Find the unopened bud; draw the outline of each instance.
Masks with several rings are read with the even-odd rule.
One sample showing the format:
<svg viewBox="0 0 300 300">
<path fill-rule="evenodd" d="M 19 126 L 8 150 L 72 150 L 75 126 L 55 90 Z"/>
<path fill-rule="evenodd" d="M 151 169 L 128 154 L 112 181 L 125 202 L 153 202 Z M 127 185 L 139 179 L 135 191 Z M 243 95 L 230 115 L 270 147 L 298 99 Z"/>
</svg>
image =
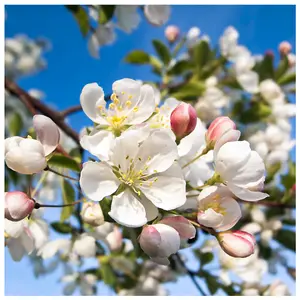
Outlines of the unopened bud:
<svg viewBox="0 0 300 300">
<path fill-rule="evenodd" d="M 290 68 L 294 67 L 296 64 L 296 55 L 292 53 L 290 53 L 287 55 L 289 66 Z"/>
<path fill-rule="evenodd" d="M 236 129 L 236 124 L 228 117 L 221 116 L 221 117 L 216 118 L 210 125 L 206 133 L 206 143 L 211 145 L 213 147 L 217 140 L 219 140 L 224 134 L 225 133 L 229 131 L 229 130 Z"/>
<path fill-rule="evenodd" d="M 280 54 L 284 56 L 289 54 L 292 48 L 291 44 L 289 42 L 285 41 L 284 41 L 280 43 L 279 46 L 279 50 Z"/>
<path fill-rule="evenodd" d="M 197 123 L 197 114 L 195 109 L 189 104 L 185 103 L 182 103 L 176 107 L 172 112 L 170 118 L 171 128 L 175 135 L 176 135 L 177 139 L 181 139 L 186 136 L 190 134 L 195 128 Z"/>
<path fill-rule="evenodd" d="M 24 193 L 19 191 L 16 191 L 12 192 L 6 192 L 5 195 L 5 209 L 4 207 L 5 214 L 5 218 L 11 221 L 19 221 L 30 215 L 34 208 L 35 202 Z"/>
<path fill-rule="evenodd" d="M 244 258 L 249 256 L 253 254 L 255 250 L 255 246 L 256 242 L 254 236 L 244 231 L 236 230 L 238 231 L 231 231 L 223 232 L 218 234 L 217 238 L 222 249 L 229 255 L 233 257 Z"/>
<path fill-rule="evenodd" d="M 172 43 L 174 43 L 178 38 L 180 34 L 180 31 L 178 27 L 173 25 L 169 25 L 171 26 L 167 26 L 165 30 L 165 36 L 168 41 Z"/>
<path fill-rule="evenodd" d="M 100 203 L 89 202 L 85 202 L 87 203 L 83 203 L 81 214 L 82 218 L 83 221 L 88 224 L 95 227 L 104 224 L 104 218 L 102 210 L 99 204 Z"/>
<path fill-rule="evenodd" d="M 268 50 L 265 52 L 265 56 L 272 57 L 270 58 L 274 59 L 274 52 L 272 50 Z"/>
</svg>

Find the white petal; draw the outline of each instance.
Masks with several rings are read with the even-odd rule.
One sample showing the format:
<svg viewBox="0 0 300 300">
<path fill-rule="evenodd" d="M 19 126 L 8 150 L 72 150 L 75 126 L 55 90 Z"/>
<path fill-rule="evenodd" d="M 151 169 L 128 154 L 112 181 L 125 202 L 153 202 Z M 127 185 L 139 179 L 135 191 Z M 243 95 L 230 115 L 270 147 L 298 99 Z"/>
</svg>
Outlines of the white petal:
<svg viewBox="0 0 300 300">
<path fill-rule="evenodd" d="M 140 22 L 140 17 L 137 11 L 137 5 L 117 5 L 115 10 L 115 14 L 117 18 L 119 27 L 125 31 L 125 32 L 129 33 L 133 32 L 131 31 L 136 28 Z"/>
<path fill-rule="evenodd" d="M 6 138 L 4 142 L 5 148 L 5 153 L 4 153 L 6 156 L 7 152 L 16 147 L 19 147 L 20 142 L 25 138 L 23 138 L 18 136 L 14 136 L 12 137 Z"/>
<path fill-rule="evenodd" d="M 4 219 L 4 229 L 5 231 L 10 237 L 17 238 L 21 235 L 24 229 L 25 224 L 26 224 L 24 220 L 21 220 L 17 222 L 11 221 L 7 219 Z"/>
<path fill-rule="evenodd" d="M 85 114 L 94 122 L 103 125 L 108 125 L 108 122 L 100 115 L 100 111 L 99 106 L 101 105 L 105 110 L 106 103 L 104 99 L 104 92 L 102 88 L 96 83 L 91 83 L 84 86 L 80 95 L 80 103 Z"/>
<path fill-rule="evenodd" d="M 209 208 L 202 213 L 198 213 L 197 219 L 199 223 L 207 227 L 217 228 L 223 221 L 224 218 L 222 214 L 215 212 L 213 209 Z"/>
<path fill-rule="evenodd" d="M 88 135 L 83 135 L 80 141 L 81 146 L 92 154 L 96 156 L 100 159 L 105 161 L 109 159 L 109 152 L 111 147 L 114 140 L 114 136 L 112 132 L 104 130 L 96 131 L 98 130 L 94 130 Z"/>
<path fill-rule="evenodd" d="M 144 10 L 145 15 L 148 21 L 152 24 L 158 26 L 160 26 L 166 23 L 168 20 L 170 16 L 170 11 L 171 9 L 169 5 L 145 5 Z"/>
<path fill-rule="evenodd" d="M 67 296 L 69 296 L 73 294 L 77 286 L 78 285 L 74 282 L 72 282 L 68 284 L 63 288 L 63 294 Z"/>
<path fill-rule="evenodd" d="M 149 85 L 146 85 L 146 84 L 141 87 L 140 92 L 140 97 L 136 105 L 138 109 L 137 111 L 132 110 L 127 116 L 127 120 L 126 120 L 128 124 L 139 124 L 148 119 L 153 113 L 155 109 L 155 99 L 154 92 L 153 88 Z"/>
<path fill-rule="evenodd" d="M 227 185 L 234 195 L 236 195 L 239 199 L 249 201 L 257 201 L 267 198 L 265 197 L 269 197 L 269 195 L 265 193 L 256 191 L 251 191 L 246 188 L 240 187 L 233 184 L 228 183 Z"/>
<path fill-rule="evenodd" d="M 11 256 L 14 261 L 20 261 L 22 258 L 26 253 L 24 247 L 23 247 L 21 239 L 17 238 L 18 239 L 12 238 L 7 243 L 8 248 Z"/>
<path fill-rule="evenodd" d="M 253 71 L 248 71 L 237 75 L 237 80 L 244 90 L 250 93 L 258 93 L 259 90 L 258 85 L 259 81 L 259 77 L 257 73 Z"/>
<path fill-rule="evenodd" d="M 151 257 L 151 260 L 156 263 L 160 265 L 164 265 L 166 266 L 170 264 L 170 262 L 168 258 L 166 257 Z"/>
<path fill-rule="evenodd" d="M 141 158 L 135 162 L 135 167 L 137 170 L 142 169 L 146 164 L 148 167 L 148 173 L 151 174 L 158 172 L 162 172 L 169 168 L 173 163 L 178 156 L 177 150 L 177 146 L 174 140 L 172 140 L 165 130 L 158 130 L 154 131 L 140 147 L 136 157 Z"/>
<path fill-rule="evenodd" d="M 80 185 L 84 193 L 92 200 L 97 201 L 101 201 L 105 197 L 110 195 L 116 191 L 120 183 L 112 171 L 109 165 L 104 162 L 86 162 L 83 166 L 80 177 Z"/>
<path fill-rule="evenodd" d="M 48 227 L 47 223 L 40 219 L 37 219 L 29 223 L 29 228 L 34 238 L 35 248 L 38 249 L 40 248 L 47 242 L 48 238 Z"/>
<path fill-rule="evenodd" d="M 157 207 L 161 208 L 165 210 L 171 210 L 179 207 L 183 205 L 186 201 L 186 197 L 185 193 L 186 191 L 185 186 L 186 184 L 184 180 L 174 177 L 161 176 L 157 176 L 158 180 L 154 181 L 150 179 L 147 181 L 143 182 L 143 185 L 139 187 L 146 197 Z"/>
<path fill-rule="evenodd" d="M 141 195 L 139 200 L 145 208 L 147 221 L 151 221 L 157 217 L 159 212 L 156 206 L 143 195 Z"/>
<path fill-rule="evenodd" d="M 37 254 L 43 258 L 44 259 L 50 258 L 54 256 L 59 250 L 63 250 L 66 251 L 71 245 L 71 241 L 69 240 L 62 239 L 58 239 L 47 243 L 40 249 L 39 250 Z"/>
<path fill-rule="evenodd" d="M 217 157 L 217 154 L 219 150 L 225 143 L 234 141 L 238 141 L 240 137 L 241 133 L 240 131 L 236 130 L 230 130 L 223 134 L 221 138 L 217 140 L 216 144 L 215 144 L 213 153 L 214 159 Z"/>
<path fill-rule="evenodd" d="M 111 208 L 109 214 L 115 221 L 124 226 L 131 227 L 138 227 L 142 226 L 147 223 L 146 213 L 145 208 L 141 203 L 129 189 L 127 189 L 118 195 L 113 197 Z"/>
<path fill-rule="evenodd" d="M 31 254 L 34 249 L 34 240 L 29 230 L 27 229 L 26 228 L 19 238 L 20 239 L 23 246 L 27 254 Z"/>
<path fill-rule="evenodd" d="M 196 231 L 195 227 L 185 218 L 181 216 L 171 216 L 164 218 L 158 223 L 163 224 L 165 224 L 174 228 L 179 234 L 181 239 L 190 239 L 195 237 Z"/>
<path fill-rule="evenodd" d="M 44 150 L 46 156 L 53 152 L 56 148 L 59 143 L 60 137 L 60 133 L 58 128 L 56 124 L 49 118 L 45 116 L 41 115 L 35 115 L 33 118 L 33 125 L 36 132 L 38 142 L 39 140 L 43 146 Z"/>
<path fill-rule="evenodd" d="M 38 141 L 33 139 L 24 139 L 20 142 L 19 147 L 15 147 L 8 151 L 5 157 L 6 162 L 7 166 L 13 170 L 22 174 L 30 174 L 37 173 L 41 171 L 46 168 L 47 164 L 44 151 L 42 144 Z"/>
<path fill-rule="evenodd" d="M 157 254 L 157 256 L 162 257 L 167 257 L 175 253 L 179 250 L 180 246 L 180 238 L 179 234 L 174 228 L 164 224 L 154 224 L 156 225 L 152 225 L 158 230 L 161 237 L 161 242 L 159 246 L 159 250 Z"/>
<path fill-rule="evenodd" d="M 260 232 L 262 229 L 261 225 L 255 222 L 250 222 L 252 223 L 249 223 L 245 225 L 240 229 L 243 231 L 245 231 L 253 235 L 254 235 Z"/>
<path fill-rule="evenodd" d="M 77 255 L 85 257 L 92 257 L 95 255 L 96 251 L 96 240 L 92 237 L 87 235 L 83 235 L 76 239 L 76 240 L 73 246 L 73 250 Z"/>
<path fill-rule="evenodd" d="M 100 45 L 96 35 L 97 34 L 93 34 L 89 37 L 88 42 L 88 50 L 91 56 L 97 59 L 99 59 L 99 51 Z"/>
</svg>

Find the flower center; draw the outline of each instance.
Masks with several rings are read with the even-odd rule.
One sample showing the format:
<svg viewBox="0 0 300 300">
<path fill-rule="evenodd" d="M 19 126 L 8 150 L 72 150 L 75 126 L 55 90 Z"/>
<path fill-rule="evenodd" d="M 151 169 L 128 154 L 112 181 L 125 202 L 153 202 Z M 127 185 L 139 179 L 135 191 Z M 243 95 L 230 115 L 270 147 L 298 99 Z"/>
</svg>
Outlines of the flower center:
<svg viewBox="0 0 300 300">
<path fill-rule="evenodd" d="M 210 208 L 214 210 L 214 211 L 223 215 L 223 216 L 226 215 L 226 210 L 225 208 L 221 206 L 220 199 L 221 198 L 219 194 L 217 194 L 212 197 L 212 201 L 208 203 L 203 204 L 205 205 L 200 205 L 199 209 L 200 213 L 201 211 L 204 212 L 204 211 L 209 209 Z"/>
</svg>

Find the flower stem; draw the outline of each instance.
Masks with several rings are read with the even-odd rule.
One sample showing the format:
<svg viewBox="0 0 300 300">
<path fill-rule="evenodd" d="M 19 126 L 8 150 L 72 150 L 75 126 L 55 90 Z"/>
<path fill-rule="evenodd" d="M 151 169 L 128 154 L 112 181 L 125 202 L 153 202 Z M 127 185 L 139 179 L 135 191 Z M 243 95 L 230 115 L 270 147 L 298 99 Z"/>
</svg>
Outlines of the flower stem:
<svg viewBox="0 0 300 300">
<path fill-rule="evenodd" d="M 63 207 L 72 206 L 82 202 L 84 200 L 80 200 L 69 204 L 53 205 L 47 204 L 41 204 L 37 202 L 35 202 L 35 204 L 34 208 L 37 209 L 41 208 L 42 207 L 49 207 L 56 208 Z"/>
<path fill-rule="evenodd" d="M 46 171 L 40 178 L 35 188 L 31 194 L 31 198 L 34 198 L 35 195 L 43 182 L 46 178 L 48 173 Z"/>
<path fill-rule="evenodd" d="M 67 175 L 65 175 L 53 169 L 52 169 L 48 166 L 43 170 L 45 171 L 49 171 L 60 176 L 70 180 L 76 181 L 77 183 L 78 179 L 72 177 Z"/>
<path fill-rule="evenodd" d="M 187 167 L 188 166 L 197 160 L 202 156 L 206 154 L 211 150 L 210 147 L 205 147 L 207 148 L 204 148 L 202 152 L 197 156 L 189 162 L 182 167 L 183 168 Z"/>
</svg>

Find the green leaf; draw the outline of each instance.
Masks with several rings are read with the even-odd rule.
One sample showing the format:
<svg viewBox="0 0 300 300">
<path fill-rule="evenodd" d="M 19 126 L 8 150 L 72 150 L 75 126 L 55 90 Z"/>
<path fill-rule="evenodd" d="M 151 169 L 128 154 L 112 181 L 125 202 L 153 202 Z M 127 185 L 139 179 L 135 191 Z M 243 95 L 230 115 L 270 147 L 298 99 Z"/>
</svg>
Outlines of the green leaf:
<svg viewBox="0 0 300 300">
<path fill-rule="evenodd" d="M 191 63 L 185 60 L 179 60 L 181 61 L 177 61 L 174 66 L 170 69 L 168 70 L 167 74 L 170 75 L 174 75 L 176 76 L 184 74 L 186 72 L 191 70 L 193 66 L 192 65 Z"/>
<path fill-rule="evenodd" d="M 99 24 L 104 24 L 108 22 L 113 16 L 115 9 L 115 5 L 101 5 L 99 14 L 99 18 L 98 20 Z"/>
<path fill-rule="evenodd" d="M 268 78 L 274 78 L 274 71 L 273 60 L 272 56 L 268 55 L 265 55 L 264 59 L 260 62 L 259 62 L 257 66 L 254 67 L 254 70 L 258 72 L 260 81 L 262 81 Z"/>
<path fill-rule="evenodd" d="M 53 229 L 58 232 L 63 234 L 67 234 L 71 233 L 73 228 L 72 227 L 70 224 L 58 222 L 53 222 L 50 224 Z"/>
<path fill-rule="evenodd" d="M 278 231 L 276 236 L 275 239 L 281 244 L 287 248 L 293 251 L 297 250 L 296 249 L 296 237 L 295 232 L 288 230 L 283 229 Z"/>
<path fill-rule="evenodd" d="M 9 120 L 9 123 L 8 128 L 11 136 L 16 136 L 20 135 L 21 131 L 22 131 L 23 123 L 22 119 L 19 113 L 14 113 Z"/>
<path fill-rule="evenodd" d="M 170 91 L 171 95 L 179 100 L 193 100 L 197 97 L 201 96 L 202 94 L 205 90 L 205 85 L 201 82 L 190 82 L 179 88 L 174 89 L 170 89 Z"/>
<path fill-rule="evenodd" d="M 283 76 L 279 79 L 278 79 L 277 83 L 280 85 L 286 85 L 291 83 L 295 83 L 296 79 L 296 74 L 294 73 L 290 73 L 292 74 L 288 74 L 284 76 Z"/>
<path fill-rule="evenodd" d="M 78 5 L 66 5 L 67 9 L 71 11 L 77 22 L 79 26 L 81 32 L 84 37 L 88 34 L 90 28 L 89 19 L 87 12 L 84 10 L 82 6 Z"/>
<path fill-rule="evenodd" d="M 296 220 L 294 219 L 285 219 L 281 220 L 283 224 L 291 226 L 295 226 L 296 224 Z"/>
<path fill-rule="evenodd" d="M 275 72 L 275 79 L 277 80 L 279 79 L 285 74 L 289 67 L 289 62 L 287 56 L 284 56 L 280 61 L 280 62 L 276 71 Z"/>
<path fill-rule="evenodd" d="M 124 62 L 135 64 L 149 64 L 150 62 L 150 55 L 145 52 L 141 50 L 134 50 L 127 54 L 127 55 L 124 60 L 126 61 Z"/>
<path fill-rule="evenodd" d="M 296 170 L 295 163 L 294 163 L 291 161 L 289 161 L 289 171 L 286 175 L 282 175 L 281 178 L 281 182 L 287 190 L 291 189 L 296 182 Z"/>
<path fill-rule="evenodd" d="M 216 276 L 213 276 L 206 272 L 205 274 L 205 278 L 207 285 L 208 288 L 211 294 L 214 295 L 220 286 L 216 278 L 214 277 Z"/>
<path fill-rule="evenodd" d="M 268 245 L 267 247 L 265 246 L 260 242 L 258 243 L 259 247 L 259 252 L 261 257 L 267 260 L 271 258 L 272 254 L 272 250 Z"/>
<path fill-rule="evenodd" d="M 255 102 L 251 103 L 251 108 L 247 110 L 240 114 L 240 121 L 246 124 L 251 123 L 257 122 L 262 120 L 268 117 L 272 112 L 272 110 L 269 105 L 265 104 L 261 102 Z"/>
<path fill-rule="evenodd" d="M 206 42 L 208 41 L 201 40 L 193 49 L 193 62 L 195 65 L 197 74 L 199 79 L 201 78 L 202 70 L 203 67 L 207 64 L 210 59 L 210 51 L 209 44 Z"/>
<path fill-rule="evenodd" d="M 160 41 L 158 40 L 153 40 L 152 43 L 158 56 L 165 65 L 168 65 L 170 63 L 171 59 L 171 54 L 167 46 Z"/>
<path fill-rule="evenodd" d="M 72 185 L 66 179 L 62 179 L 62 196 L 64 204 L 70 204 L 75 202 L 75 191 Z M 67 207 L 63 207 L 62 210 L 61 214 L 60 221 L 63 222 L 71 216 L 73 211 L 74 206 L 65 206 Z"/>
<path fill-rule="evenodd" d="M 201 261 L 201 265 L 204 266 L 204 265 L 209 263 L 213 260 L 214 256 L 213 253 L 208 252 L 206 253 L 201 253 L 200 257 Z"/>
<path fill-rule="evenodd" d="M 116 282 L 116 277 L 112 268 L 109 263 L 101 263 L 101 270 L 100 268 L 101 277 L 104 283 L 110 286 L 114 286 Z"/>
<path fill-rule="evenodd" d="M 115 221 L 110 217 L 108 213 L 111 209 L 111 200 L 108 198 L 104 198 L 103 200 L 99 201 L 99 204 L 102 210 L 104 218 L 106 222 L 110 222 L 114 223 Z"/>
<path fill-rule="evenodd" d="M 162 68 L 163 66 L 161 62 L 158 58 L 154 56 L 150 56 L 150 62 L 149 62 L 152 67 L 152 71 L 156 74 L 160 76 L 161 76 L 162 72 Z"/>
<path fill-rule="evenodd" d="M 70 158 L 60 154 L 54 154 L 48 162 L 48 164 L 51 168 L 51 166 L 60 167 L 66 168 L 77 172 L 80 172 L 80 168 L 78 163 L 74 160 Z"/>
<path fill-rule="evenodd" d="M 81 158 L 81 154 L 79 148 L 73 148 L 70 152 L 69 154 L 74 160 L 75 161 L 79 164 L 80 164 L 82 160 Z"/>
</svg>

